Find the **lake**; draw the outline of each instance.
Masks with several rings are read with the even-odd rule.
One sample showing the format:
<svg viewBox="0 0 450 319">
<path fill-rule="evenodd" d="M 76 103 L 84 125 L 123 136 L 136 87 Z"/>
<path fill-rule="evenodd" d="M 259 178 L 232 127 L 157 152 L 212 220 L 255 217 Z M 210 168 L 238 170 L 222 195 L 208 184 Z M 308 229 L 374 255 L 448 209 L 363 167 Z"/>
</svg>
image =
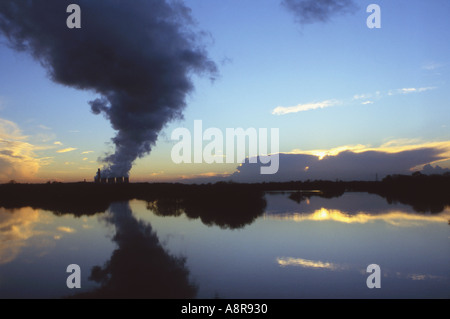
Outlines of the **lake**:
<svg viewBox="0 0 450 319">
<path fill-rule="evenodd" d="M 294 192 L 265 192 L 265 204 L 247 216 L 232 214 L 216 214 L 214 209 L 205 210 L 192 205 L 187 210 L 175 202 L 136 200 L 112 203 L 106 211 L 95 214 L 76 215 L 26 207 L 15 209 L 0 208 L 0 298 L 57 298 L 66 297 L 97 298 L 247 298 L 251 299 L 344 298 L 450 298 L 450 206 L 438 213 L 418 213 L 409 205 L 388 202 L 378 195 L 360 192 L 347 192 L 337 197 L 325 198 L 313 192 L 293 196 Z M 78 264 L 81 270 L 81 289 L 69 289 L 66 284 L 68 276 L 67 265 Z M 379 265 L 381 288 L 368 289 L 366 281 L 371 274 L 366 268 L 372 264 Z"/>
</svg>

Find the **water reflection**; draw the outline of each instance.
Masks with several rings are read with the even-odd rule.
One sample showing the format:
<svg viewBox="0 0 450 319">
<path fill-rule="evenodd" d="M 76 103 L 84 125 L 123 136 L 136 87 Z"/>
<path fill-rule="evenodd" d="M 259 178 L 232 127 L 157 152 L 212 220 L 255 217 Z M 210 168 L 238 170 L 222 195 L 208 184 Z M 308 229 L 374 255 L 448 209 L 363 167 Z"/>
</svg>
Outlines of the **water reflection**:
<svg viewBox="0 0 450 319">
<path fill-rule="evenodd" d="M 30 245 L 34 245 L 36 249 L 40 246 L 42 248 L 52 243 L 43 236 L 51 237 L 49 233 L 37 229 L 39 224 L 44 224 L 48 222 L 50 218 L 38 210 L 29 207 L 15 210 L 5 210 L 4 208 L 0 208 L 0 265 L 12 262 L 20 253 L 24 248 Z"/>
<path fill-rule="evenodd" d="M 306 269 L 323 270 L 336 272 L 337 271 L 350 271 L 364 275 L 366 274 L 366 269 L 354 265 L 342 264 L 325 261 L 319 261 L 311 260 L 295 257 L 279 257 L 275 260 L 281 268 L 290 267 L 298 267 Z M 447 282 L 449 281 L 449 277 L 444 275 L 438 275 L 419 273 L 409 273 L 401 271 L 389 269 L 390 268 L 383 267 L 383 275 L 384 279 L 393 279 L 391 278 L 399 279 L 417 281 L 424 281 Z"/>
<path fill-rule="evenodd" d="M 277 258 L 277 262 L 281 267 L 294 266 L 299 266 L 305 268 L 319 269 L 336 270 L 340 270 L 347 269 L 348 267 L 334 263 L 328 262 L 309 260 L 300 258 L 286 257 L 279 257 L 281 258 Z"/>
<path fill-rule="evenodd" d="M 389 204 L 381 196 L 365 193 L 324 194 L 320 192 L 302 193 L 299 197 L 291 196 L 292 192 L 267 193 L 263 196 L 241 192 L 206 192 L 179 196 L 150 196 L 146 199 L 113 203 L 103 212 L 96 214 L 69 213 L 71 208 L 51 212 L 27 207 L 19 209 L 0 209 L 0 298 L 5 297 L 132 298 L 283 298 L 339 297 L 358 298 L 386 297 L 390 298 L 425 297 L 448 297 L 450 254 L 448 243 L 450 210 L 447 206 L 441 213 L 417 213 L 411 206 L 404 204 Z M 383 273 L 383 289 L 377 292 L 369 291 L 365 284 L 367 264 L 379 263 Z M 79 263 L 83 271 L 82 290 L 70 291 L 65 285 L 67 264 Z M 86 212 L 95 211 L 87 206 Z"/>
<path fill-rule="evenodd" d="M 350 192 L 342 194 L 331 200 L 327 197 L 312 192 L 306 193 L 292 192 L 278 196 L 268 195 L 272 203 L 271 208 L 266 211 L 265 218 L 284 220 L 288 220 L 296 222 L 311 221 L 332 221 L 349 224 L 357 223 L 362 224 L 378 221 L 382 221 L 388 224 L 401 227 L 414 226 L 419 226 L 425 223 L 448 223 L 450 220 L 450 207 L 444 207 L 442 211 L 438 213 L 419 213 L 412 207 L 402 204 L 386 204 L 379 196 L 366 193 L 354 193 Z M 285 199 L 292 199 L 296 204 L 290 205 Z"/>
<path fill-rule="evenodd" d="M 450 219 L 450 210 L 449 210 L 437 215 L 428 215 L 409 213 L 402 211 L 392 211 L 376 214 L 370 214 L 363 212 L 352 214 L 338 210 L 323 208 L 321 208 L 309 213 L 298 213 L 294 212 L 284 214 L 268 215 L 265 216 L 269 218 L 299 222 L 310 220 L 315 221 L 333 221 L 350 224 L 353 223 L 360 223 L 362 224 L 379 220 L 395 226 L 421 226 L 424 222 L 445 223 Z"/>
<path fill-rule="evenodd" d="M 137 220 L 133 215 L 128 203 L 113 203 L 103 219 L 115 227 L 116 232 L 112 240 L 117 244 L 118 248 L 114 250 L 110 259 L 102 266 L 93 267 L 89 279 L 101 284 L 100 288 L 88 293 L 79 294 L 74 297 L 82 298 L 194 298 L 196 294 L 196 287 L 190 283 L 188 278 L 189 272 L 185 265 L 185 260 L 168 254 L 161 245 L 158 238 L 150 224 Z"/>
<path fill-rule="evenodd" d="M 226 189 L 217 191 L 205 188 L 201 193 L 192 193 L 188 196 L 178 197 L 163 197 L 152 201 L 148 201 L 147 208 L 159 216 L 179 216 L 184 213 L 189 219 L 200 219 L 202 223 L 208 226 L 218 226 L 224 229 L 235 229 L 242 228 L 253 223 L 258 217 L 262 216 L 266 207 L 266 201 L 262 192 L 244 191 Z"/>
</svg>

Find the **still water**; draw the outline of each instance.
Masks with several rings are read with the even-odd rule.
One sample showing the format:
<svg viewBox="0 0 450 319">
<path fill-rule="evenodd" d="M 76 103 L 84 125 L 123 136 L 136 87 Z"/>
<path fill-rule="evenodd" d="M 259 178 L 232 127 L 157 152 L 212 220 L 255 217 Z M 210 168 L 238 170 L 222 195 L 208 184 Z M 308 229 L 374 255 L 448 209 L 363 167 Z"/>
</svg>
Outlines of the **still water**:
<svg viewBox="0 0 450 319">
<path fill-rule="evenodd" d="M 182 208 L 162 209 L 158 202 L 133 201 L 113 203 L 107 211 L 87 216 L 76 216 L 26 207 L 12 210 L 0 208 L 0 298 L 58 298 L 72 296 L 91 298 L 99 297 L 168 298 L 450 298 L 450 207 L 441 212 L 431 214 L 415 212 L 409 205 L 387 203 L 381 196 L 364 193 L 346 193 L 337 198 L 309 197 L 299 202 L 290 198 L 290 192 L 267 192 L 265 196 L 266 204 L 261 213 L 239 222 L 227 222 L 227 217 L 213 218 L 211 212 L 205 216 L 203 212 L 186 214 Z M 369 264 L 379 264 L 381 271 L 381 288 L 369 289 L 365 282 L 370 274 L 365 271 Z M 81 267 L 81 289 L 68 289 L 66 283 L 69 274 L 65 270 L 72 263 Z"/>
</svg>

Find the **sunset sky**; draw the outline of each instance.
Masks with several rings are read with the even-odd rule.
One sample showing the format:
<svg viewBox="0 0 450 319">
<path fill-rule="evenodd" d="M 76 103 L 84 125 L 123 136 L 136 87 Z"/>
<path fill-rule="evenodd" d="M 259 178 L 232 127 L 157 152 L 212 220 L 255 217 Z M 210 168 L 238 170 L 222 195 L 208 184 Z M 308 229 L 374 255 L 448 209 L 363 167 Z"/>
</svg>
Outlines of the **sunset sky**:
<svg viewBox="0 0 450 319">
<path fill-rule="evenodd" d="M 187 95 L 183 118 L 172 121 L 162 129 L 150 154 L 136 160 L 130 174 L 131 181 L 186 181 L 193 178 L 221 177 L 241 181 L 306 179 L 311 178 L 370 179 L 390 173 L 403 173 L 421 169 L 425 164 L 450 169 L 450 24 L 450 2 L 446 0 L 341 1 L 349 6 L 347 11 L 331 6 L 325 14 L 307 21 L 302 13 L 289 7 L 294 1 L 185 0 L 196 23 L 195 30 L 200 30 L 209 59 L 215 62 L 217 70 L 214 81 L 207 75 L 192 75 L 194 90 Z M 0 183 L 14 180 L 22 182 L 71 181 L 92 180 L 98 168 L 104 165 L 97 160 L 115 149 L 111 139 L 117 134 L 105 116 L 93 114 L 89 102 L 101 97 L 98 93 L 56 83 L 49 78 L 47 69 L 27 52 L 14 50 L 0 29 Z M 181 126 L 192 131 L 195 120 L 202 120 L 204 130 L 213 127 L 225 132 L 226 128 L 278 128 L 280 133 L 279 150 L 281 154 L 279 175 L 261 177 L 250 164 L 244 164 L 237 173 L 238 163 L 220 164 L 174 164 L 171 158 L 171 149 L 178 142 L 170 140 L 173 130 Z M 366 7 L 373 2 L 381 7 L 381 29 L 368 29 Z M 88 2 L 72 0 L 67 3 L 79 3 L 82 10 L 82 31 L 89 32 L 89 23 L 83 24 L 84 15 L 89 16 Z M 127 34 L 126 23 L 119 23 L 117 29 Z M 74 29 L 67 33 L 69 37 L 80 31 Z M 48 1 L 37 1 L 43 6 L 50 5 Z M 62 22 L 69 14 L 62 11 Z M 0 23 L 3 18 L 1 4 L 0 9 Z"/>
</svg>

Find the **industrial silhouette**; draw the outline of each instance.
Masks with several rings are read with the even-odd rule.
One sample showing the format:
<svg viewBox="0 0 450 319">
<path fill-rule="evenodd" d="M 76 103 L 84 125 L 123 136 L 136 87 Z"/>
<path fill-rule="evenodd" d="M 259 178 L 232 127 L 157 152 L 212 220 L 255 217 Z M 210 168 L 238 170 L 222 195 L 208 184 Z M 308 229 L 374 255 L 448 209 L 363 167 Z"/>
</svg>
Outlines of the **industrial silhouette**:
<svg viewBox="0 0 450 319">
<path fill-rule="evenodd" d="M 128 184 L 129 182 L 129 178 L 128 176 L 112 177 L 106 177 L 102 176 L 100 168 L 99 168 L 95 177 L 94 178 L 94 182 L 98 184 Z"/>
</svg>

